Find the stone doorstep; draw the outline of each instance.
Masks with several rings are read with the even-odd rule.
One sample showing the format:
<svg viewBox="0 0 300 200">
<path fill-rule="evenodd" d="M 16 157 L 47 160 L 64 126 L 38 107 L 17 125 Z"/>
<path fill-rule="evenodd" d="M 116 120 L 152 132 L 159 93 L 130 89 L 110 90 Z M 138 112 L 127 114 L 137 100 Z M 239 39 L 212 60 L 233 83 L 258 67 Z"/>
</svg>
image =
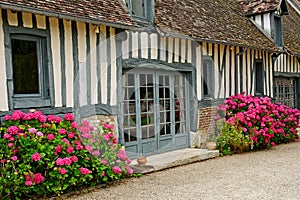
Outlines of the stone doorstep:
<svg viewBox="0 0 300 200">
<path fill-rule="evenodd" d="M 218 150 L 196 149 L 192 148 L 188 148 L 186 149 L 178 150 L 159 154 L 147 157 L 147 161 L 146 165 L 141 165 L 137 164 L 136 160 L 133 160 L 130 166 L 133 169 L 134 173 L 138 173 L 145 174 L 154 172 L 170 168 L 187 164 L 199 161 L 201 161 L 217 157 L 219 156 L 219 152 Z"/>
</svg>

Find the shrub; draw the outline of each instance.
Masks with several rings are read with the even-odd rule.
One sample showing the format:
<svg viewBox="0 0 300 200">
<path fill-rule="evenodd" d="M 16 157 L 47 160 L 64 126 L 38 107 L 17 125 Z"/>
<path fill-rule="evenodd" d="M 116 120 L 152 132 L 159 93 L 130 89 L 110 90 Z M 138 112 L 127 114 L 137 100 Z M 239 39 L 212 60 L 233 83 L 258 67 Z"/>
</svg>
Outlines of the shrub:
<svg viewBox="0 0 300 200">
<path fill-rule="evenodd" d="M 15 111 L 10 115 L 5 116 L 1 129 L 2 137 L 0 141 L 1 150 L 0 155 L 0 195 L 1 199 L 26 198 L 37 195 L 39 196 L 57 194 L 76 189 L 83 186 L 91 186 L 102 183 L 119 179 L 132 174 L 132 170 L 128 165 L 130 162 L 117 140 L 113 132 L 114 127 L 108 124 L 96 130 L 85 121 L 80 126 L 75 122 L 72 114 L 66 114 L 63 119 L 53 115 L 46 116 L 42 113 L 37 111 L 26 113 L 19 111 Z"/>
<path fill-rule="evenodd" d="M 226 155 L 230 155 L 233 153 L 240 153 L 248 151 L 252 148 L 253 144 L 253 143 L 250 139 L 249 135 L 245 135 L 241 129 L 232 123 L 226 123 L 222 121 L 220 121 L 222 129 L 221 130 L 220 134 L 217 138 L 216 141 L 217 145 L 217 149 L 219 149 L 220 153 L 221 156 Z"/>
<path fill-rule="evenodd" d="M 271 98 L 267 97 L 254 97 L 250 95 L 246 95 L 245 93 L 230 97 L 225 101 L 225 105 L 220 105 L 219 108 L 220 113 L 223 113 L 223 116 L 226 123 L 236 126 L 238 130 L 242 132 L 245 137 L 249 137 L 253 144 L 253 149 L 261 149 L 273 146 L 277 144 L 293 141 L 298 137 L 296 129 L 298 127 L 300 112 L 298 109 L 293 109 L 278 103 L 275 104 L 271 102 Z M 224 125 L 225 130 L 228 128 Z"/>
</svg>

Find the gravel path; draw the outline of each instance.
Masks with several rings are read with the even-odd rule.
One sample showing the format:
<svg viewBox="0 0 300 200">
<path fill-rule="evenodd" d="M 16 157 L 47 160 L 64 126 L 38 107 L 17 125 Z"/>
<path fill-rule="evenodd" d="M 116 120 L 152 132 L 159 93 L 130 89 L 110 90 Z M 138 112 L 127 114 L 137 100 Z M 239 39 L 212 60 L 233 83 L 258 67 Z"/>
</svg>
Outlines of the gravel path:
<svg viewBox="0 0 300 200">
<path fill-rule="evenodd" d="M 133 178 L 125 181 L 120 184 L 114 185 L 107 188 L 103 188 L 87 194 L 82 194 L 78 196 L 72 196 L 68 199 L 77 200 L 106 199 L 167 199 L 198 199 L 205 200 L 210 199 L 214 200 L 225 199 L 236 199 L 240 200 L 253 199 L 261 200 L 266 199 L 270 199 L 274 200 L 281 199 L 287 200 L 294 199 L 300 199 L 300 142 L 287 144 L 279 145 L 269 150 L 230 156 L 221 157 L 214 159 L 178 167 L 146 175 L 140 178 Z"/>
</svg>

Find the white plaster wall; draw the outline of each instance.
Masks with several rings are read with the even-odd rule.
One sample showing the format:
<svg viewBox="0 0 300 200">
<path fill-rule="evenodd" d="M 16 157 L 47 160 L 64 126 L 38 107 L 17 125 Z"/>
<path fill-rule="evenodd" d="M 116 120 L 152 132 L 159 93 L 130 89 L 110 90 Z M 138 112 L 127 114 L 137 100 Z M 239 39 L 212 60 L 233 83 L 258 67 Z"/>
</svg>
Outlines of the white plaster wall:
<svg viewBox="0 0 300 200">
<path fill-rule="evenodd" d="M 46 17 L 45 16 L 37 15 L 36 16 L 37 28 L 40 29 L 46 29 Z"/>
<path fill-rule="evenodd" d="M 271 26 L 270 19 L 271 21 L 270 17 L 270 13 L 266 13 L 263 15 L 264 19 L 264 28 L 265 32 L 269 34 L 270 36 L 271 34 Z"/>
<path fill-rule="evenodd" d="M 61 83 L 61 63 L 60 59 L 61 59 L 60 45 L 59 26 L 58 19 L 56 18 L 50 18 L 50 27 L 51 41 L 51 45 L 53 64 L 53 76 L 54 80 L 55 100 L 55 106 L 57 107 L 61 107 L 62 105 L 62 95 L 61 90 L 62 92 Z"/>
<path fill-rule="evenodd" d="M 6 70 L 5 55 L 4 36 L 3 25 L 2 18 L 0 18 L 0 67 L 0 87 L 2 91 L 1 96 L 0 107 L 0 111 L 8 111 L 8 99 L 7 93 L 6 74 Z M 0 8 L 0 16 L 2 16 L 2 11 Z"/>
<path fill-rule="evenodd" d="M 107 59 L 107 49 L 106 30 L 106 26 L 101 26 L 100 29 L 100 60 L 101 64 L 100 68 L 101 92 L 101 100 L 103 104 L 106 104 L 107 102 L 107 66 L 108 68 Z"/>
<path fill-rule="evenodd" d="M 11 26 L 18 26 L 18 20 L 17 13 L 15 12 L 13 12 L 9 10 L 7 10 L 8 20 L 8 24 Z"/>
<path fill-rule="evenodd" d="M 110 104 L 114 106 L 117 105 L 117 71 L 116 58 L 117 60 L 116 53 L 116 47 L 115 34 L 115 30 L 114 28 L 110 28 L 110 33 L 111 53 L 110 51 L 111 55 L 111 95 L 110 100 L 111 100 Z"/>
<path fill-rule="evenodd" d="M 33 28 L 32 18 L 32 14 L 30 13 L 23 12 L 22 14 L 23 22 L 23 26 L 27 28 Z"/>
<path fill-rule="evenodd" d="M 98 102 L 98 92 L 97 87 L 98 83 L 97 70 L 97 46 L 96 42 L 97 40 L 95 30 L 96 26 L 95 28 L 93 25 L 90 25 L 90 49 L 91 67 L 91 104 L 97 104 Z"/>
<path fill-rule="evenodd" d="M 79 100 L 80 106 L 87 105 L 87 95 L 86 68 L 86 47 L 87 49 L 86 42 L 86 24 L 82 22 L 77 22 L 78 38 L 78 49 L 79 69 L 79 74 L 77 75 L 75 75 L 76 81 L 80 81 L 76 84 L 79 85 Z"/>
<path fill-rule="evenodd" d="M 74 75 L 73 77 L 74 72 L 73 53 L 72 34 L 71 21 L 68 21 L 64 20 L 64 26 L 65 46 L 65 59 L 66 67 L 65 65 L 66 81 L 66 106 L 69 107 L 73 107 L 74 105 L 74 100 L 73 96 L 74 90 Z"/>
</svg>

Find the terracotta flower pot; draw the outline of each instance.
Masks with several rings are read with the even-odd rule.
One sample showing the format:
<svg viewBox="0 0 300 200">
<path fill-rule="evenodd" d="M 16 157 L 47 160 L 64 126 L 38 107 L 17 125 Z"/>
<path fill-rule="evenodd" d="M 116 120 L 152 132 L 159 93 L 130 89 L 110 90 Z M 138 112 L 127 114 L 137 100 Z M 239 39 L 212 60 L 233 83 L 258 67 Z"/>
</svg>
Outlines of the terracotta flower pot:
<svg viewBox="0 0 300 200">
<path fill-rule="evenodd" d="M 145 165 L 147 162 L 147 157 L 138 157 L 137 159 L 137 163 L 140 165 Z"/>
</svg>

